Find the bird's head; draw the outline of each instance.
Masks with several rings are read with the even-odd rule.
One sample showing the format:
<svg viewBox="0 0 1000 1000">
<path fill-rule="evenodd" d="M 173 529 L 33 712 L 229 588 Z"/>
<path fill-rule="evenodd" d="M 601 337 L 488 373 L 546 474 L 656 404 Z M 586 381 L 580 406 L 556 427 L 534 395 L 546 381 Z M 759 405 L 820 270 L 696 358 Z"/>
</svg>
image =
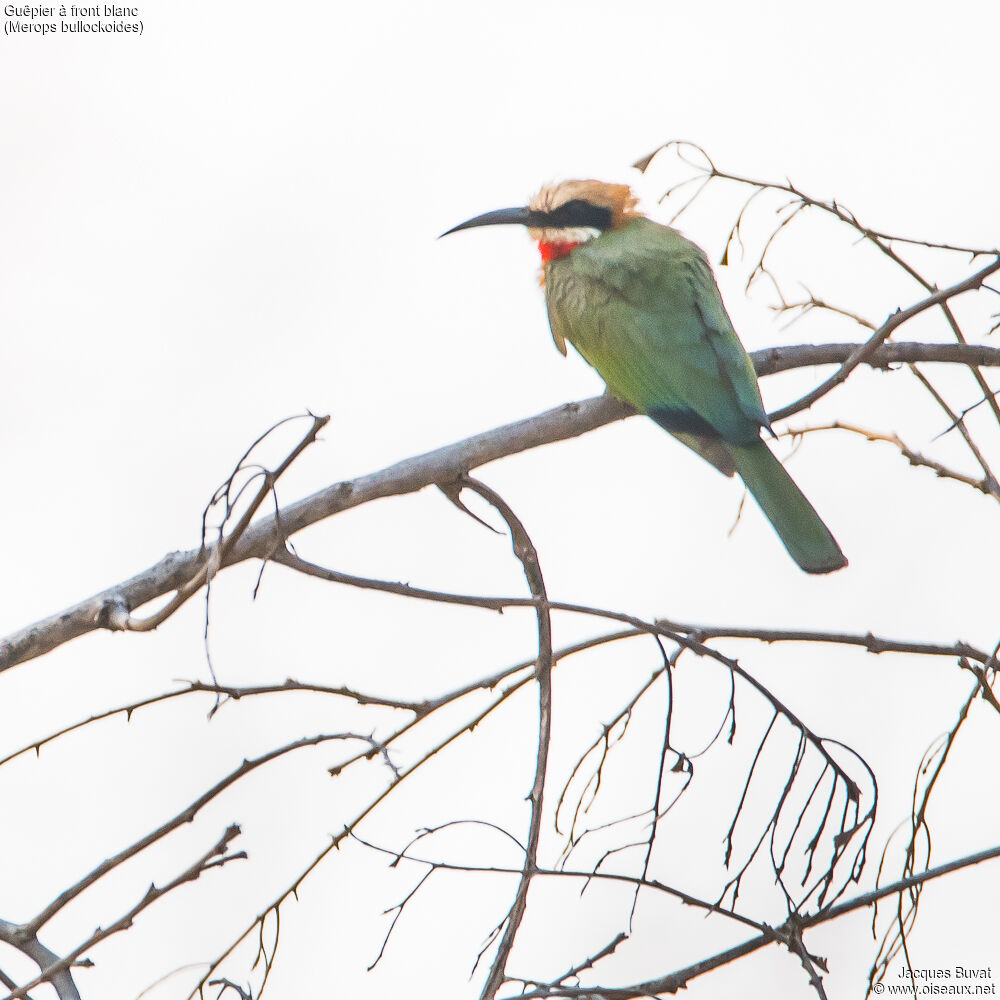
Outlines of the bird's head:
<svg viewBox="0 0 1000 1000">
<path fill-rule="evenodd" d="M 637 214 L 637 199 L 627 185 L 610 184 L 594 180 L 569 180 L 544 186 L 530 201 L 527 206 L 497 210 L 477 216 L 450 229 L 443 236 L 465 229 L 491 225 L 518 224 L 526 226 L 532 238 L 538 242 L 543 264 L 567 255 L 575 248 L 607 231 L 618 227 Z"/>
</svg>

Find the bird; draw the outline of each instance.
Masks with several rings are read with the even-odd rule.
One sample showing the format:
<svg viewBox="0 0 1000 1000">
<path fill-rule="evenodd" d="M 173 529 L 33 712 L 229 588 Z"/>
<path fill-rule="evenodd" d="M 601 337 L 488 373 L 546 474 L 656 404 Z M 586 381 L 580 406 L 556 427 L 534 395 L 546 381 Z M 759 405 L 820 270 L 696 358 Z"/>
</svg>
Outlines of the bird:
<svg viewBox="0 0 1000 1000">
<path fill-rule="evenodd" d="M 447 230 L 441 237 L 472 228 L 499 225 L 524 225 L 541 254 L 543 286 L 553 341 L 564 356 L 568 343 L 598 372 L 610 392 L 650 418 L 729 478 L 737 472 L 793 559 L 806 573 L 825 574 L 848 565 L 833 535 L 761 435 L 774 436 L 760 394 L 755 369 L 730 320 L 706 253 L 677 230 L 650 219 L 638 209 L 638 200 L 629 186 L 586 179 L 547 184 L 525 206 L 485 212 Z"/>
</svg>

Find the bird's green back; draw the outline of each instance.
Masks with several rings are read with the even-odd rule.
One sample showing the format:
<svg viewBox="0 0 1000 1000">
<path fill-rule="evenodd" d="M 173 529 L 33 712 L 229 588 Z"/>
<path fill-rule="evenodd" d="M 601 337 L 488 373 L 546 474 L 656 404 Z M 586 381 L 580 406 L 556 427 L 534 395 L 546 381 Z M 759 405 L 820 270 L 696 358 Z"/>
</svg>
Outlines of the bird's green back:
<svg viewBox="0 0 1000 1000">
<path fill-rule="evenodd" d="M 547 266 L 545 278 L 549 317 L 555 334 L 568 340 L 604 379 L 611 391 L 674 431 L 713 434 L 732 444 L 754 442 L 767 422 L 753 368 L 725 310 L 707 259 L 701 250 L 676 231 L 639 216 L 619 228 L 604 233 Z"/>
</svg>

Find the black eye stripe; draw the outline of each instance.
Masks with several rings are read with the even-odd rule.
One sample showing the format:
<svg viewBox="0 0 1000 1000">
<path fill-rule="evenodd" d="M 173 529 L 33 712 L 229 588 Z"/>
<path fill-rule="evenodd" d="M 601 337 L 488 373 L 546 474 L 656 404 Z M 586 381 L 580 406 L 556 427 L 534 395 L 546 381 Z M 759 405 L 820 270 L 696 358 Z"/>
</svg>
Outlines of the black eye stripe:
<svg viewBox="0 0 1000 1000">
<path fill-rule="evenodd" d="M 583 200 L 576 199 L 565 203 L 547 214 L 547 220 L 546 225 L 555 228 L 592 228 L 604 231 L 610 229 L 612 222 L 612 211 L 608 208 L 595 205 Z"/>
</svg>

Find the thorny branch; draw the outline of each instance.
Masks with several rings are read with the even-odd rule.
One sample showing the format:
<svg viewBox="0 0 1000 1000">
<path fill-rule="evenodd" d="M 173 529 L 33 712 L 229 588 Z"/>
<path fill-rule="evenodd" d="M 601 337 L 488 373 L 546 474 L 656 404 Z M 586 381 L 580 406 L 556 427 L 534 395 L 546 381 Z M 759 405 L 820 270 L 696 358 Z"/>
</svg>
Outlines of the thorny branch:
<svg viewBox="0 0 1000 1000">
<path fill-rule="evenodd" d="M 170 554 L 144 571 L 81 602 L 0 639 L 0 671 L 42 655 L 71 640 L 101 628 L 125 629 L 135 609 L 175 591 L 187 599 L 217 570 L 250 559 L 268 559 L 279 553 L 289 537 L 320 520 L 383 497 L 404 495 L 440 483 L 451 483 L 473 468 L 542 445 L 574 437 L 634 414 L 629 406 L 606 395 L 566 405 L 407 460 L 360 478 L 336 483 L 247 525 L 237 525 L 220 554 L 218 544 Z M 982 345 L 887 343 L 865 358 L 864 364 L 885 369 L 899 363 L 921 361 L 1000 366 L 1000 349 Z M 856 343 L 775 347 L 751 354 L 759 374 L 766 375 L 812 365 L 845 363 L 859 347 Z"/>
<path fill-rule="evenodd" d="M 747 916 L 658 881 L 639 876 L 597 871 L 572 870 L 564 867 L 548 868 L 537 866 L 535 876 L 559 880 L 571 880 L 589 883 L 604 882 L 625 883 L 640 888 L 648 888 L 678 900 L 684 904 L 727 919 L 745 926 L 762 930 L 765 925 Z M 507 875 L 523 875 L 523 869 L 491 865 L 465 865 L 417 856 L 409 853 L 409 846 L 398 852 L 361 839 L 355 835 L 356 839 L 369 849 L 390 855 L 396 860 L 407 860 L 434 870 Z"/>
<path fill-rule="evenodd" d="M 104 928 L 99 927 L 87 940 L 73 948 L 69 953 L 46 964 L 32 981 L 8 993 L 2 1000 L 28 1000 L 30 990 L 44 983 L 64 982 L 69 971 L 91 949 L 113 935 L 129 929 L 138 915 L 180 886 L 196 880 L 207 871 L 220 867 L 232 860 L 245 859 L 243 852 L 229 854 L 229 845 L 241 832 L 239 826 L 231 825 L 212 848 L 185 870 L 161 887 L 150 885 L 145 895 L 122 916 Z M 34 940 L 34 929 L 38 924 L 37 920 L 19 930 L 25 940 Z M 66 992 L 65 996 L 74 996 L 72 992 Z"/>
<path fill-rule="evenodd" d="M 538 687 L 538 743 L 535 773 L 529 797 L 531 812 L 523 869 L 514 901 L 505 920 L 505 926 L 488 977 L 481 994 L 483 1000 L 493 1000 L 505 980 L 504 971 L 527 906 L 528 889 L 537 868 L 537 856 L 542 823 L 544 788 L 551 732 L 552 699 L 551 676 L 553 661 L 551 620 L 545 587 L 536 549 L 523 525 L 502 497 L 483 483 L 466 476 L 460 483 L 479 495 L 498 512 L 507 524 L 514 553 L 522 565 L 529 589 L 535 602 L 538 637 L 538 649 L 535 667 L 535 677 Z"/>
<path fill-rule="evenodd" d="M 60 956 L 40 942 L 36 933 L 29 928 L 0 919 L 0 940 L 24 954 L 36 964 L 40 970 L 45 970 L 49 973 L 41 979 L 50 983 L 60 1000 L 82 1000 L 72 977 L 71 964 L 60 967 Z M 16 983 L 4 976 L 3 983 L 9 989 L 18 990 Z"/>
<path fill-rule="evenodd" d="M 665 994 L 675 994 L 699 977 L 775 943 L 788 943 L 789 936 L 828 923 L 856 910 L 871 908 L 881 900 L 965 868 L 1000 858 L 1000 845 L 990 848 L 894 882 L 873 891 L 861 894 L 811 916 L 793 916 L 787 923 L 776 928 L 768 928 L 759 936 L 670 974 L 630 986 L 611 988 L 605 986 L 569 987 L 562 985 L 522 991 L 518 996 L 527 1000 L 558 997 L 585 1000 L 596 998 L 603 1000 L 638 1000 Z"/>
</svg>

